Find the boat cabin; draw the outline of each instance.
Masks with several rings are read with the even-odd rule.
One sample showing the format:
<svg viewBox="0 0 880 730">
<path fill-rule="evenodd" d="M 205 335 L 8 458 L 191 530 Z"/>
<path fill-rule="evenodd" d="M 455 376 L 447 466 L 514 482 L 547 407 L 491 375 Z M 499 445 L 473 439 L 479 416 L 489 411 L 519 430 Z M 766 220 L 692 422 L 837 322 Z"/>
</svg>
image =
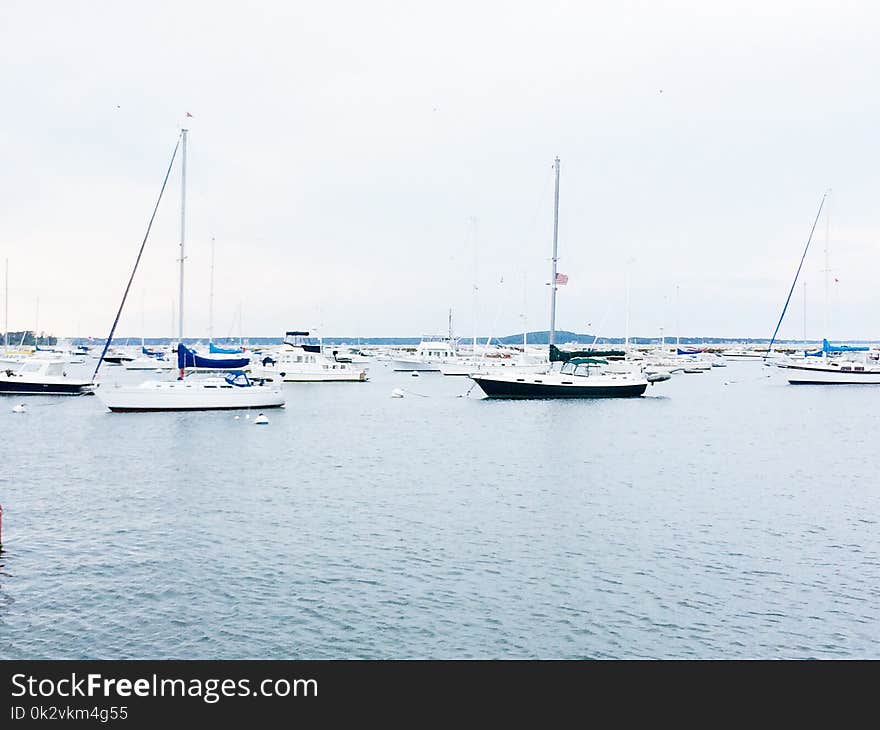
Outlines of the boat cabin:
<svg viewBox="0 0 880 730">
<path fill-rule="evenodd" d="M 38 360 L 24 361 L 15 371 L 15 375 L 34 375 L 38 374 L 42 376 L 53 377 L 65 377 L 66 373 L 64 367 L 66 362 L 62 361 Z"/>
<path fill-rule="evenodd" d="M 608 361 L 595 358 L 573 358 L 563 364 L 560 370 L 560 374 L 583 377 L 587 377 L 596 372 L 602 365 L 608 365 Z"/>
</svg>

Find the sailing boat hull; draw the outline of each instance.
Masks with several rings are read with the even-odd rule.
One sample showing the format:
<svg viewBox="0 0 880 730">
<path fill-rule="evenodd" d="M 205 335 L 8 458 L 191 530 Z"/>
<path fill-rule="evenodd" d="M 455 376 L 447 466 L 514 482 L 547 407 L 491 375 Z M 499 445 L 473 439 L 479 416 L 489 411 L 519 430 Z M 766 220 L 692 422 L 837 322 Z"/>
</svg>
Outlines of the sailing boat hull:
<svg viewBox="0 0 880 730">
<path fill-rule="evenodd" d="M 148 381 L 137 386 L 101 386 L 96 391 L 99 398 L 111 412 L 158 412 L 257 409 L 276 408 L 284 405 L 285 399 L 280 390 L 269 386 L 229 387 L 219 378 L 203 381 Z"/>
<path fill-rule="evenodd" d="M 604 398 L 627 398 L 643 396 L 647 388 L 648 381 L 624 382 L 618 384 L 605 383 L 587 384 L 561 384 L 537 382 L 533 379 L 529 382 L 487 377 L 472 374 L 471 377 L 489 398 L 524 399 L 581 399 Z"/>
<path fill-rule="evenodd" d="M 844 370 L 838 367 L 830 367 L 802 366 L 789 364 L 781 367 L 789 383 L 793 385 L 880 385 L 880 370 L 867 368 L 860 370 Z"/>
<path fill-rule="evenodd" d="M 70 382 L 24 382 L 20 379 L 5 379 L 0 379 L 0 395 L 16 394 L 21 395 L 89 395 L 93 393 L 93 387 L 91 383 L 74 381 Z"/>
</svg>

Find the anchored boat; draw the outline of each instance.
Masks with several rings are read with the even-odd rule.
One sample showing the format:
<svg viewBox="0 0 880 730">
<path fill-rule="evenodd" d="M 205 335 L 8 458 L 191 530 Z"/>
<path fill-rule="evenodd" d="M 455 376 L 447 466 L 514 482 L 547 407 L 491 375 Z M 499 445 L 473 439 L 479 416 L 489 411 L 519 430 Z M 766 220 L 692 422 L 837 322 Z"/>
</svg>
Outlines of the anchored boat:
<svg viewBox="0 0 880 730">
<path fill-rule="evenodd" d="M 66 362 L 62 360 L 42 358 L 29 358 L 20 364 L 0 371 L 0 394 L 61 395 L 88 395 L 93 393 L 94 387 L 90 380 L 67 377 Z"/>
<path fill-rule="evenodd" d="M 179 269 L 180 301 L 178 322 L 179 338 L 177 349 L 179 376 L 176 380 L 150 380 L 134 386 L 107 384 L 100 384 L 97 391 L 99 397 L 112 412 L 184 411 L 221 410 L 255 408 L 263 409 L 283 406 L 286 400 L 280 389 L 266 384 L 263 380 L 251 380 L 243 370 L 234 370 L 222 376 L 197 377 L 187 376 L 187 370 L 240 368 L 248 364 L 248 358 L 202 357 L 183 344 L 185 235 L 186 146 L 188 130 L 182 129 L 161 191 L 164 191 L 178 148 L 182 146 L 181 201 L 181 229 Z M 96 375 L 112 338 L 149 234 L 149 226 L 134 268 L 101 357 L 95 371 Z M 161 192 L 153 213 L 154 217 L 162 196 Z"/>
<path fill-rule="evenodd" d="M 544 398 L 554 399 L 636 397 L 643 395 L 649 384 L 670 379 L 669 372 L 658 372 L 647 375 L 636 367 L 618 366 L 611 368 L 607 360 L 588 357 L 573 357 L 565 362 L 558 371 L 548 367 L 545 372 L 510 369 L 473 373 L 469 376 L 489 398 L 507 398 L 511 399 Z M 555 347 L 556 292 L 559 284 L 568 279 L 557 275 L 557 244 L 560 160 L 557 156 L 554 164 L 556 176 L 554 206 L 554 227 L 551 280 L 551 314 L 549 336 L 551 358 L 560 351 Z"/>
</svg>

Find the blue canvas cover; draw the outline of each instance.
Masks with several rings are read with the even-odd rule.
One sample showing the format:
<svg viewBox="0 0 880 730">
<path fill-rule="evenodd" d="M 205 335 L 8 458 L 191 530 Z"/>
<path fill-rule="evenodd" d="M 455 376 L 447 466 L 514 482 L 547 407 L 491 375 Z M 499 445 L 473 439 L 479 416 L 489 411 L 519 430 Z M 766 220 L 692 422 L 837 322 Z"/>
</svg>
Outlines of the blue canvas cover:
<svg viewBox="0 0 880 730">
<path fill-rule="evenodd" d="M 823 339 L 823 352 L 847 352 L 868 351 L 870 348 L 866 346 L 844 346 L 846 345 L 836 346 L 830 345 L 827 339 Z"/>
<path fill-rule="evenodd" d="M 194 351 L 179 343 L 178 348 L 178 368 L 182 369 L 187 368 L 200 368 L 222 370 L 245 368 L 249 364 L 250 358 L 216 358 L 200 356 Z"/>
</svg>

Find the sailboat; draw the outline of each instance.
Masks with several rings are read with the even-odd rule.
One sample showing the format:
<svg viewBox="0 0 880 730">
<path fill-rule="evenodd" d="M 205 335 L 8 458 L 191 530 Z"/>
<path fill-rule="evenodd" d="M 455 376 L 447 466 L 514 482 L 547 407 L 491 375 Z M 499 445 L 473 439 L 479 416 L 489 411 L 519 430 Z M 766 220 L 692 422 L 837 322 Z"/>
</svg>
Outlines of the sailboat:
<svg viewBox="0 0 880 730">
<path fill-rule="evenodd" d="M 528 372 L 512 369 L 508 371 L 472 373 L 469 377 L 478 385 L 489 398 L 537 398 L 558 399 L 581 398 L 636 397 L 643 395 L 649 384 L 656 381 L 669 379 L 668 372 L 649 375 L 635 369 L 611 369 L 607 360 L 594 357 L 576 357 L 566 361 L 558 371 L 549 369 L 545 372 Z M 560 173 L 560 161 L 558 157 L 554 160 L 555 180 L 553 242 L 551 277 L 550 281 L 551 295 L 549 342 L 550 348 L 555 348 L 556 296 L 559 280 L 557 275 L 559 187 Z"/>
<path fill-rule="evenodd" d="M 186 168 L 186 147 L 188 130 L 183 128 L 177 143 L 181 148 L 181 226 L 179 282 L 178 341 L 177 351 L 179 376 L 176 380 L 149 380 L 133 386 L 100 383 L 95 392 L 109 410 L 116 412 L 189 411 L 282 407 L 286 400 L 280 388 L 266 385 L 263 380 L 251 380 L 243 370 L 231 370 L 223 376 L 197 377 L 187 376 L 187 370 L 208 367 L 217 360 L 201 358 L 183 343 L 184 294 Z M 95 371 L 96 376 L 111 341 L 152 225 L 152 218 L 114 323 Z M 230 367 L 229 361 L 224 361 L 220 367 Z M 170 165 L 165 180 L 166 185 L 171 169 Z M 171 165 L 177 152 L 176 145 Z M 161 200 L 161 192 L 156 207 Z"/>
<path fill-rule="evenodd" d="M 816 353 L 804 352 L 804 359 L 793 359 L 777 362 L 777 367 L 782 370 L 789 384 L 796 385 L 880 385 L 880 354 L 865 346 L 831 345 L 827 339 L 823 339 L 822 350 Z M 796 284 L 812 240 L 815 229 L 830 191 L 826 190 L 823 196 L 788 297 L 767 352 L 770 353 Z M 828 332 L 829 290 L 829 240 L 830 216 L 826 210 L 825 251 L 825 301 L 824 330 Z"/>
</svg>

